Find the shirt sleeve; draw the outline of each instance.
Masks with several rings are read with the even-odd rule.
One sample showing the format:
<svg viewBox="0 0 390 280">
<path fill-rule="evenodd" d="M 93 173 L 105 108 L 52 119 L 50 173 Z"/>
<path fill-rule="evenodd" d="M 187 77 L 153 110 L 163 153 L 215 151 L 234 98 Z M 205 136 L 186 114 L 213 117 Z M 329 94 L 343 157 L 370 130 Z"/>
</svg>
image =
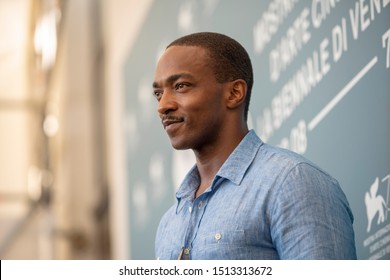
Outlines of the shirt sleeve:
<svg viewBox="0 0 390 280">
<path fill-rule="evenodd" d="M 270 223 L 272 239 L 280 258 L 285 259 L 356 259 L 356 253 L 353 226 L 353 216 L 346 197 L 336 180 L 321 170 L 307 163 L 299 163 L 291 169 L 277 188 L 274 199 L 275 202 L 270 213 Z"/>
</svg>

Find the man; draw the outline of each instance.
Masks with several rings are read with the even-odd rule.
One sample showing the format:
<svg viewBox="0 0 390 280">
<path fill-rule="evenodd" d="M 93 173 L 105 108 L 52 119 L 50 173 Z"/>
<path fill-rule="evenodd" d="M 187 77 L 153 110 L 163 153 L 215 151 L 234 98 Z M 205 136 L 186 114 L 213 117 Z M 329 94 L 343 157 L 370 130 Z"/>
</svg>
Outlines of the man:
<svg viewBox="0 0 390 280">
<path fill-rule="evenodd" d="M 193 34 L 177 39 L 168 46 L 158 63 L 153 84 L 154 94 L 158 101 L 158 113 L 174 149 L 192 149 L 196 158 L 196 163 L 186 176 L 177 193 L 177 201 L 162 218 L 156 236 L 156 258 L 161 259 L 356 259 L 354 242 L 353 217 L 346 198 L 337 181 L 318 167 L 301 156 L 290 151 L 272 147 L 262 142 L 253 130 L 249 131 L 247 125 L 247 117 L 253 81 L 253 73 L 249 55 L 239 43 L 227 36 L 216 33 L 205 32 Z"/>
</svg>

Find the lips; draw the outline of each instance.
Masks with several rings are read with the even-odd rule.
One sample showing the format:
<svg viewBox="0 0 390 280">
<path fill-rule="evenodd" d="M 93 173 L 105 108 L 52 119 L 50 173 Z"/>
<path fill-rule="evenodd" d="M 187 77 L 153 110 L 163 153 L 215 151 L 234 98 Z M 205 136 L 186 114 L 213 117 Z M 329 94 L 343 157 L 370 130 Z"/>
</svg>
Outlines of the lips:
<svg viewBox="0 0 390 280">
<path fill-rule="evenodd" d="M 183 122 L 184 120 L 183 118 L 170 116 L 163 116 L 162 119 L 162 123 L 165 130 L 170 131 L 171 131 L 176 128 L 179 124 Z"/>
</svg>

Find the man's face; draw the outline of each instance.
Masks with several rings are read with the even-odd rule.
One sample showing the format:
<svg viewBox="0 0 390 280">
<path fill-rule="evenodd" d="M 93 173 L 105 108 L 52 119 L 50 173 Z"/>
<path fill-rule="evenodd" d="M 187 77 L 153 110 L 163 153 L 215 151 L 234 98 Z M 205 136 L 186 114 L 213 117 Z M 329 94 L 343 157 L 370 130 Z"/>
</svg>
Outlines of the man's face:
<svg viewBox="0 0 390 280">
<path fill-rule="evenodd" d="M 172 145 L 176 149 L 193 149 L 197 150 L 212 145 L 217 140 L 221 130 L 224 119 L 225 106 L 223 105 L 224 85 L 216 81 L 215 76 L 208 62 L 207 51 L 201 47 L 185 46 L 172 46 L 166 50 L 160 59 L 156 69 L 154 83 L 153 82 L 154 93 L 158 101 L 158 112 Z"/>
</svg>

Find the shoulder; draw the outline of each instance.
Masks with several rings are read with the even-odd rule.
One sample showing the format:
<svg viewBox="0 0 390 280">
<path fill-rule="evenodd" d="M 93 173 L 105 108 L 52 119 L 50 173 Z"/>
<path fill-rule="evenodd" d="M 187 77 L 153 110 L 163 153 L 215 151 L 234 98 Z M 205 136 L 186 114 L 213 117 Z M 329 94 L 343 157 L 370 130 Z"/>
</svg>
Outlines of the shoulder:
<svg viewBox="0 0 390 280">
<path fill-rule="evenodd" d="M 306 213 L 311 213 L 315 215 L 322 212 L 329 212 L 331 208 L 336 211 L 343 212 L 353 220 L 353 216 L 350 210 L 348 201 L 338 181 L 326 171 L 314 163 L 303 156 L 288 150 L 264 144 L 260 153 L 260 157 L 270 174 L 275 178 L 273 182 L 271 196 L 273 202 L 271 208 L 273 213 L 281 213 L 288 208 L 293 213 L 297 213 L 303 209 L 306 209 Z"/>
<path fill-rule="evenodd" d="M 265 162 L 269 169 L 277 172 L 281 175 L 278 182 L 286 188 L 292 188 L 292 191 L 309 188 L 314 191 L 317 187 L 322 189 L 330 187 L 331 191 L 341 191 L 338 181 L 326 171 L 315 163 L 303 156 L 289 150 L 264 144 L 260 156 L 261 160 Z"/>
<path fill-rule="evenodd" d="M 281 183 L 285 181 L 288 177 L 295 180 L 306 179 L 312 175 L 316 177 L 322 178 L 334 184 L 338 184 L 338 182 L 326 171 L 313 162 L 301 155 L 289 150 L 277 147 L 264 143 L 263 142 L 256 156 L 254 163 L 255 168 L 260 170 L 264 173 L 268 174 L 271 176 L 277 177 L 278 182 Z"/>
<path fill-rule="evenodd" d="M 259 154 L 261 158 L 265 161 L 279 165 L 284 165 L 289 167 L 293 167 L 299 164 L 307 164 L 312 166 L 318 168 L 315 164 L 302 155 L 296 153 L 290 150 L 270 145 L 264 142 L 260 149 Z"/>
<path fill-rule="evenodd" d="M 322 168 L 305 157 L 289 150 L 273 146 L 263 143 L 256 157 L 253 169 L 253 173 L 262 174 L 270 184 L 269 185 L 271 196 L 274 202 L 277 201 L 281 204 L 298 200 L 301 202 L 307 201 L 309 205 L 314 201 L 322 200 L 331 201 L 330 204 L 339 203 L 345 206 L 348 205 L 346 197 L 339 183 L 335 178 Z M 275 207 L 278 203 L 273 204 Z"/>
<path fill-rule="evenodd" d="M 248 135 L 242 143 L 242 149 L 237 149 L 240 154 L 253 154 L 255 155 L 253 159 L 254 161 L 252 165 L 256 168 L 266 169 L 270 169 L 274 170 L 272 173 L 280 174 L 275 171 L 287 170 L 290 169 L 299 164 L 304 163 L 311 165 L 315 167 L 317 166 L 311 162 L 305 157 L 290 150 L 284 149 L 279 147 L 273 146 L 262 141 L 252 129 Z"/>
</svg>

